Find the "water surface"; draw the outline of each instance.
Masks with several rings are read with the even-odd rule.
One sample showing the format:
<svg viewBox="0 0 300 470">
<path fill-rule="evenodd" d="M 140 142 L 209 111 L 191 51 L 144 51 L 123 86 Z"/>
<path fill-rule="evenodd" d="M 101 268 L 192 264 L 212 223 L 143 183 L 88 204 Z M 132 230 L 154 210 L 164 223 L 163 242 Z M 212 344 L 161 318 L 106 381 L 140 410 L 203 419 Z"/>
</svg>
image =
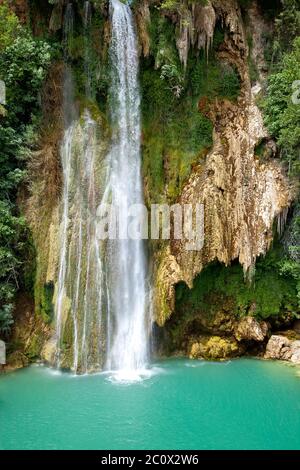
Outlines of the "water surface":
<svg viewBox="0 0 300 470">
<path fill-rule="evenodd" d="M 162 362 L 153 366 L 151 375 L 148 379 L 131 384 L 117 383 L 104 374 L 76 377 L 66 373 L 56 373 L 42 366 L 35 366 L 0 377 L 0 449 L 212 449 L 300 449 L 300 378 L 297 374 L 297 369 L 283 364 L 249 359 L 243 359 L 223 363 L 201 362 L 175 359 Z"/>
</svg>

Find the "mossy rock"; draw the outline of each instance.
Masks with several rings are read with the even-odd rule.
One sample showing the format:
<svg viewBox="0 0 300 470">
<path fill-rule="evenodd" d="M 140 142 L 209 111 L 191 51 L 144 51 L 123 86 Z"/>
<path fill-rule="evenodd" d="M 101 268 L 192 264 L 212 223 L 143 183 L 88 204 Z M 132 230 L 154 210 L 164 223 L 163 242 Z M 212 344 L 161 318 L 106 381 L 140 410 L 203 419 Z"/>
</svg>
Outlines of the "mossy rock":
<svg viewBox="0 0 300 470">
<path fill-rule="evenodd" d="M 191 359 L 196 359 L 203 358 L 209 360 L 222 360 L 229 358 L 234 357 L 239 355 L 241 351 L 240 346 L 234 338 L 223 338 L 219 336 L 213 336 L 207 337 L 200 338 L 199 342 L 196 342 L 192 344 L 189 355 Z"/>
<path fill-rule="evenodd" d="M 43 336 L 40 335 L 40 331 L 31 337 L 29 346 L 26 348 L 25 353 L 31 362 L 32 361 L 40 357 L 40 354 L 43 346 L 44 340 Z"/>
</svg>

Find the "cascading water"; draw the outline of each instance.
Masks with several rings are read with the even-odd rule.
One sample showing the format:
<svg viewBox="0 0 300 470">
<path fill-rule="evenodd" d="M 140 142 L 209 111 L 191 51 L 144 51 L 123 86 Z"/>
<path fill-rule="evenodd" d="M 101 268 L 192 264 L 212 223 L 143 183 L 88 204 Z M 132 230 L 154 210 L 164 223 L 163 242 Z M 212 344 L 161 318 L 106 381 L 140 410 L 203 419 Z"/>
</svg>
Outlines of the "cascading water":
<svg viewBox="0 0 300 470">
<path fill-rule="evenodd" d="M 110 0 L 110 10 L 112 27 L 110 51 L 111 67 L 110 107 L 113 132 L 111 150 L 108 157 L 110 166 L 110 170 L 107 194 L 107 201 L 117 208 L 123 207 L 125 203 L 129 207 L 135 204 L 144 204 L 141 170 L 141 155 L 140 142 L 141 136 L 140 113 L 140 97 L 138 79 L 138 57 L 136 36 L 132 13 L 129 6 L 117 0 Z M 107 365 L 108 370 L 117 370 L 121 376 L 129 376 L 145 368 L 148 359 L 147 270 L 147 263 L 144 243 L 140 240 L 119 239 L 108 243 L 107 267 L 108 298 Z"/>
<path fill-rule="evenodd" d="M 101 195 L 99 191 L 100 183 L 97 179 L 98 172 L 96 159 L 98 138 L 97 133 L 97 124 L 91 117 L 89 111 L 85 109 L 81 120 L 76 116 L 72 83 L 72 74 L 66 64 L 66 78 L 64 82 L 64 103 L 65 129 L 63 141 L 61 147 L 61 157 L 63 172 L 63 188 L 61 210 L 60 241 L 60 258 L 55 308 L 56 314 L 56 367 L 64 367 L 66 355 L 72 356 L 73 368 L 75 372 L 88 372 L 94 370 L 100 370 L 103 366 L 102 305 L 103 268 L 100 253 L 100 247 L 96 235 L 96 214 Z M 73 26 L 73 12 L 72 5 L 68 4 L 66 9 L 64 25 L 65 60 L 66 60 L 68 45 L 72 42 Z M 85 42 L 87 50 L 90 21 L 90 4 L 86 1 L 84 21 L 85 33 L 87 38 Z M 86 86 L 87 98 L 91 95 L 90 73 L 88 73 Z M 85 71 L 90 70 L 88 49 L 85 53 Z M 73 352 L 69 352 L 72 346 Z"/>
<path fill-rule="evenodd" d="M 118 372 L 120 377 L 138 376 L 145 369 L 148 359 L 148 328 L 147 263 L 144 243 L 139 240 L 120 239 L 103 242 L 97 238 L 97 210 L 100 203 L 112 204 L 116 208 L 143 203 L 140 140 L 141 136 L 140 115 L 140 100 L 138 80 L 138 58 L 136 37 L 132 13 L 129 6 L 116 0 L 111 0 L 110 6 L 112 33 L 110 49 L 111 69 L 110 108 L 111 113 L 112 135 L 110 150 L 103 162 L 101 156 L 98 124 L 93 120 L 87 107 L 80 118 L 76 112 L 72 81 L 72 71 L 68 65 L 69 51 L 72 47 L 73 29 L 73 11 L 71 3 L 67 5 L 64 24 L 65 65 L 64 100 L 65 131 L 61 147 L 61 157 L 63 172 L 63 183 L 59 245 L 60 254 L 55 308 L 56 316 L 56 367 L 68 367 L 72 362 L 75 373 L 84 373 L 103 369 L 106 350 L 106 369 Z M 84 6 L 84 61 L 86 100 L 92 99 L 90 46 L 91 6 L 87 0 Z"/>
<path fill-rule="evenodd" d="M 65 11 L 63 36 L 64 48 L 65 68 L 64 73 L 63 96 L 63 110 L 65 131 L 60 151 L 63 174 L 63 198 L 59 240 L 60 244 L 59 249 L 60 254 L 58 280 L 55 308 L 56 320 L 56 365 L 60 368 L 61 360 L 62 327 L 63 325 L 63 307 L 65 292 L 65 283 L 67 272 L 68 231 L 69 219 L 68 221 L 69 207 L 69 190 L 71 166 L 71 155 L 74 130 L 74 123 L 75 116 L 74 112 L 73 83 L 71 72 L 67 65 L 67 59 L 71 41 L 73 36 L 74 17 L 72 4 L 68 4 Z"/>
</svg>

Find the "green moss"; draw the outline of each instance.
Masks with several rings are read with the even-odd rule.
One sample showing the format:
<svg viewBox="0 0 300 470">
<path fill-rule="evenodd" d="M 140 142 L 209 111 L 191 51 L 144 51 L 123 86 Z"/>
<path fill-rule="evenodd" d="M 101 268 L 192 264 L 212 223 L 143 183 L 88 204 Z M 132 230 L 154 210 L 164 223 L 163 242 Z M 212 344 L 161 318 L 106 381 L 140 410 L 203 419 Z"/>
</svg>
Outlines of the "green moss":
<svg viewBox="0 0 300 470">
<path fill-rule="evenodd" d="M 64 329 L 63 336 L 63 343 L 62 347 L 64 351 L 67 351 L 72 347 L 73 343 L 73 320 L 71 315 L 68 315 Z"/>
<path fill-rule="evenodd" d="M 143 170 L 147 178 L 150 200 L 158 202 L 164 197 L 164 190 L 167 197 L 173 200 L 180 194 L 184 182 L 190 173 L 192 165 L 200 160 L 205 152 L 212 144 L 212 124 L 198 108 L 198 100 L 185 91 L 179 98 L 174 95 L 167 82 L 161 79 L 159 70 L 154 70 L 154 63 L 147 59 L 142 65 L 141 72 L 143 129 Z"/>
<path fill-rule="evenodd" d="M 173 202 L 179 196 L 192 168 L 196 164 L 204 163 L 204 158 L 212 144 L 213 125 L 207 117 L 208 108 L 214 99 L 219 98 L 236 99 L 240 91 L 240 78 L 238 72 L 233 66 L 220 62 L 216 52 L 224 40 L 224 30 L 218 24 L 212 50 L 207 58 L 205 51 L 190 50 L 186 71 L 180 62 L 175 41 L 176 35 L 174 24 L 157 10 L 151 8 L 151 20 L 149 28 L 150 42 L 150 55 L 141 62 L 140 77 L 142 96 L 143 142 L 143 168 L 149 202 Z"/>
<path fill-rule="evenodd" d="M 54 294 L 54 286 L 53 282 L 49 282 L 49 283 L 44 284 L 41 296 L 40 305 L 40 312 L 43 318 L 46 323 L 50 323 L 53 320 L 54 316 L 53 296 Z"/>
<path fill-rule="evenodd" d="M 86 60 L 88 60 L 91 83 L 91 97 L 96 100 L 101 104 L 106 103 L 110 81 L 109 72 L 109 66 L 108 49 L 106 41 L 105 28 L 105 19 L 101 10 L 103 2 L 101 0 L 98 7 L 93 12 L 91 24 L 86 35 L 83 28 L 83 11 L 80 10 L 80 5 L 74 5 L 75 14 L 74 33 L 69 49 L 69 61 L 72 67 L 75 80 L 75 91 L 78 99 L 86 95 L 86 77 L 87 73 L 85 67 Z"/>
<path fill-rule="evenodd" d="M 256 157 L 262 158 L 264 154 L 265 150 L 266 144 L 265 140 L 263 140 L 257 144 L 255 148 L 255 153 L 254 151 Z"/>
<path fill-rule="evenodd" d="M 251 284 L 244 281 L 244 275 L 241 267 L 238 263 L 228 267 L 218 264 L 214 264 L 207 267 L 195 280 L 193 289 L 189 290 L 185 284 L 178 285 L 176 291 L 176 309 L 191 315 L 201 311 L 208 312 L 213 316 L 227 302 L 232 302 L 232 314 L 240 317 L 246 315 L 251 311 L 251 314 L 259 318 L 267 318 L 284 314 L 296 314 L 300 312 L 297 300 L 296 280 L 291 275 L 283 275 L 280 271 L 280 261 L 282 253 L 280 248 L 273 248 L 266 257 L 258 259 L 254 278 Z"/>
<path fill-rule="evenodd" d="M 35 359 L 39 358 L 43 344 L 43 338 L 42 336 L 38 334 L 34 334 L 33 338 L 32 336 L 31 338 L 29 346 L 26 350 L 25 352 L 27 357 L 32 361 Z"/>
<path fill-rule="evenodd" d="M 202 50 L 200 56 L 194 55 L 190 55 L 188 66 L 188 84 L 194 97 L 200 98 L 205 96 L 208 100 L 212 100 L 218 97 L 234 100 L 238 97 L 240 90 L 240 78 L 237 69 L 231 65 L 220 62 L 213 49 L 208 58 Z"/>
<path fill-rule="evenodd" d="M 36 278 L 36 251 L 33 239 L 28 229 L 28 237 L 25 244 L 24 248 L 22 252 L 23 265 L 22 286 L 27 293 L 33 296 L 34 294 L 34 289 Z"/>
</svg>

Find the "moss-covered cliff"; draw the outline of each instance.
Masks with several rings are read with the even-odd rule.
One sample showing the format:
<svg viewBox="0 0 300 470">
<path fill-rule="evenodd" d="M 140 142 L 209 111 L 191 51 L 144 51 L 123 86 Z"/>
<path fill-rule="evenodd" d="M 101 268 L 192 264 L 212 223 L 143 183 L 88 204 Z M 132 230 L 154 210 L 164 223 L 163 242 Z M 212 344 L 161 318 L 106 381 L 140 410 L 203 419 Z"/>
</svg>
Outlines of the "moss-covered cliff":
<svg viewBox="0 0 300 470">
<path fill-rule="evenodd" d="M 221 356 L 243 354 L 253 343 L 235 338 L 230 346 L 225 342 L 232 337 L 243 316 L 254 317 L 257 322 L 270 321 L 268 330 L 290 324 L 299 314 L 300 273 L 298 252 L 299 236 L 297 200 L 297 157 L 299 150 L 299 105 L 291 105 L 292 85 L 299 78 L 299 46 L 288 40 L 300 35 L 299 2 L 295 0 L 270 2 L 220 0 L 137 0 L 132 3 L 139 41 L 142 126 L 142 150 L 144 189 L 147 206 L 156 203 L 204 203 L 205 240 L 202 251 L 186 251 L 186 240 L 152 241 L 149 245 L 153 268 L 153 319 L 159 327 L 164 351 L 191 353 L 192 344 L 205 344 L 194 348 L 193 356 L 208 355 L 222 339 Z M 21 103 L 21 111 L 14 111 L 16 96 L 7 105 L 8 116 L 18 114 L 18 122 L 11 122 L 10 127 L 30 125 L 34 135 L 29 136 L 28 156 L 14 167 L 27 170 L 25 180 L 16 182 L 8 191 L 19 193 L 12 213 L 26 218 L 26 243 L 31 239 L 32 251 L 18 249 L 19 262 L 14 267 L 14 273 L 22 271 L 10 298 L 0 297 L 0 329 L 7 305 L 13 306 L 13 296 L 32 296 L 29 325 L 38 332 L 24 341 L 22 302 L 16 301 L 14 334 L 2 329 L 2 334 L 11 344 L 11 351 L 20 350 L 29 361 L 41 357 L 53 361 L 53 343 L 48 341 L 53 330 L 55 293 L 57 288 L 59 219 L 62 173 L 59 151 L 63 128 L 63 19 L 67 1 L 31 2 L 7 2 L 18 16 L 23 29 L 27 26 L 34 47 L 49 47 L 49 57 L 40 54 L 37 69 L 43 68 L 43 75 L 35 77 L 32 109 Z M 76 108 L 79 116 L 87 107 L 97 123 L 100 140 L 98 144 L 99 154 L 105 152 L 110 138 L 108 107 L 109 99 L 110 64 L 109 59 L 110 25 L 108 2 L 104 0 L 93 1 L 91 26 L 88 36 L 84 34 L 84 1 L 74 1 L 74 35 L 68 47 L 68 64 L 73 71 Z M 9 57 L 27 74 L 26 62 L 16 57 L 15 43 L 18 39 L 11 30 L 6 32 L 12 44 L 0 45 L 2 75 Z M 66 352 L 64 366 L 70 366 L 73 339 L 66 314 L 64 342 Z M 85 85 L 86 79 L 85 56 L 88 45 L 92 93 L 87 100 Z M 20 80 L 17 88 L 24 94 L 25 81 Z M 1 117 L 1 126 L 7 129 L 7 117 Z M 25 279 L 33 279 L 34 285 L 27 288 Z M 3 285 L 13 276 L 4 274 Z M 207 346 L 210 334 L 216 338 Z M 25 141 L 18 144 L 25 149 Z M 12 150 L 7 149 L 8 160 Z"/>
</svg>

